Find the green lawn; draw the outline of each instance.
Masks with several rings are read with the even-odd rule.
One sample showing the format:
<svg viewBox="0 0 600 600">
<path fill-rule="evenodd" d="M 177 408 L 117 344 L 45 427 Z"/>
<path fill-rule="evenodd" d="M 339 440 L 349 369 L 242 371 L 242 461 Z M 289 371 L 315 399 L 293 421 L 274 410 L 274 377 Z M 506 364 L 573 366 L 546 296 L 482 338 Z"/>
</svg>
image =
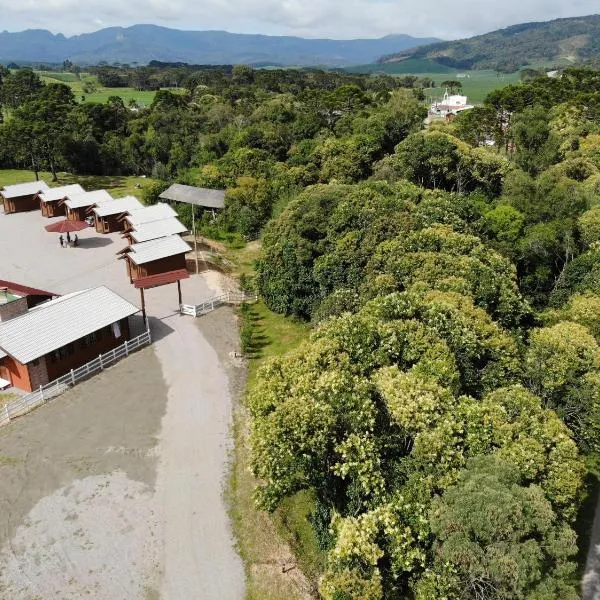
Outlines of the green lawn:
<svg viewBox="0 0 600 600">
<path fill-rule="evenodd" d="M 345 69 L 349 72 L 364 73 L 385 73 L 401 77 L 408 75 L 431 79 L 439 85 L 443 80 L 456 80 L 461 82 L 463 87 L 463 93 L 468 96 L 470 103 L 481 104 L 490 91 L 520 82 L 520 72 L 508 74 L 501 73 L 491 70 L 483 70 L 465 71 L 443 66 L 432 61 L 411 59 L 406 61 L 391 63 L 362 65 Z M 439 87 L 425 90 L 429 104 L 436 99 L 441 99 L 444 92 L 444 88 Z"/>
<path fill-rule="evenodd" d="M 75 175 L 62 172 L 58 174 L 58 182 L 51 182 L 52 176 L 50 172 L 40 172 L 40 179 L 42 179 L 52 186 L 66 185 L 75 183 L 79 183 L 85 190 L 90 191 L 98 189 L 105 189 L 110 192 L 113 196 L 118 197 L 129 195 L 134 195 L 140 198 L 142 189 L 152 184 L 155 181 L 149 178 L 129 176 L 105 176 L 83 175 Z M 0 188 L 9 185 L 33 181 L 35 178 L 33 172 L 25 170 L 6 170 L 0 170 Z"/>
<path fill-rule="evenodd" d="M 489 93 L 496 89 L 502 88 L 508 85 L 520 83 L 520 73 L 505 74 L 492 71 L 464 71 L 462 72 L 456 72 L 450 75 L 446 74 L 437 74 L 423 73 L 418 75 L 424 77 L 430 77 L 439 85 L 442 81 L 450 79 L 458 81 L 462 84 L 462 94 L 468 96 L 469 102 L 475 104 L 481 104 Z M 440 87 L 424 90 L 429 104 L 436 99 L 441 99 L 445 90 Z"/>
<path fill-rule="evenodd" d="M 111 96 L 117 96 L 121 97 L 127 106 L 132 99 L 141 107 L 146 107 L 151 104 L 156 94 L 156 91 L 138 91 L 131 88 L 107 88 L 100 85 L 96 76 L 88 74 L 82 73 L 79 79 L 74 73 L 52 72 L 47 72 L 39 71 L 38 74 L 44 83 L 65 83 L 71 87 L 77 100 L 81 102 L 91 102 L 106 103 Z M 84 83 L 91 83 L 96 89 L 90 93 L 84 93 Z M 178 91 L 174 88 L 168 88 L 172 91 Z"/>
</svg>

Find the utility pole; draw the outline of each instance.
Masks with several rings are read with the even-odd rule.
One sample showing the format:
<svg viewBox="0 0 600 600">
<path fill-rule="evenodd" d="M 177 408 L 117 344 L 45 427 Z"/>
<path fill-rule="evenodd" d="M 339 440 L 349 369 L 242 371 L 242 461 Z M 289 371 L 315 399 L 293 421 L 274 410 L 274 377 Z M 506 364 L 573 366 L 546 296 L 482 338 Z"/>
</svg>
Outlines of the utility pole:
<svg viewBox="0 0 600 600">
<path fill-rule="evenodd" d="M 199 274 L 199 263 L 198 258 L 197 239 L 195 221 L 195 205 L 192 204 L 192 219 L 193 225 L 194 247 L 195 258 L 196 270 L 196 274 Z"/>
</svg>

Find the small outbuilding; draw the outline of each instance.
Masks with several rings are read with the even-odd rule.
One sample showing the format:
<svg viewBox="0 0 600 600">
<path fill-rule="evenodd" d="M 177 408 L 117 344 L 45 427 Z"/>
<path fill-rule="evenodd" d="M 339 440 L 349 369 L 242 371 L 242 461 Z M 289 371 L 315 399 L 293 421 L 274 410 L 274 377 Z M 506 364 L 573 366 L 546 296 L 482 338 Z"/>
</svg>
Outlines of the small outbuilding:
<svg viewBox="0 0 600 600">
<path fill-rule="evenodd" d="M 7 380 L 12 386 L 28 391 L 32 391 L 109 351 L 130 339 L 129 317 L 139 312 L 138 308 L 104 286 L 72 293 L 35 306 L 23 314 L 0 324 L 0 378 Z"/>
<path fill-rule="evenodd" d="M 131 245 L 118 253 L 127 261 L 127 271 L 130 281 L 134 282 L 138 279 L 179 270 L 186 270 L 186 254 L 190 252 L 191 248 L 179 235 L 170 235 L 170 236 Z"/>
<path fill-rule="evenodd" d="M 31 308 L 54 298 L 58 297 L 58 295 L 42 290 L 26 286 L 10 281 L 0 280 L 0 322 L 5 321 L 25 313 Z"/>
<path fill-rule="evenodd" d="M 86 192 L 80 184 L 73 184 L 52 188 L 37 195 L 39 202 L 42 215 L 46 217 L 66 216 L 66 210 L 65 201 L 72 197 Z"/>
<path fill-rule="evenodd" d="M 104 203 L 87 210 L 94 214 L 96 231 L 99 233 L 108 233 L 120 231 L 124 231 L 125 225 L 122 217 L 131 212 L 143 208 L 142 204 L 138 199 L 133 196 L 127 196 L 125 197 L 116 199 L 112 202 L 108 203 Z"/>
<path fill-rule="evenodd" d="M 68 220 L 85 221 L 88 216 L 87 211 L 91 208 L 105 203 L 114 201 L 113 197 L 105 190 L 94 190 L 96 191 L 86 192 L 71 196 L 64 202 L 66 209 L 66 215 Z"/>
<path fill-rule="evenodd" d="M 223 209 L 225 200 L 225 191 L 178 184 L 173 184 L 168 189 L 161 193 L 159 197 L 164 200 L 172 202 L 178 202 L 200 207 L 205 209 L 214 211 Z"/>
<path fill-rule="evenodd" d="M 39 209 L 39 205 L 38 194 L 51 189 L 43 180 L 6 186 L 0 192 L 3 202 L 5 214 L 29 211 Z"/>
</svg>

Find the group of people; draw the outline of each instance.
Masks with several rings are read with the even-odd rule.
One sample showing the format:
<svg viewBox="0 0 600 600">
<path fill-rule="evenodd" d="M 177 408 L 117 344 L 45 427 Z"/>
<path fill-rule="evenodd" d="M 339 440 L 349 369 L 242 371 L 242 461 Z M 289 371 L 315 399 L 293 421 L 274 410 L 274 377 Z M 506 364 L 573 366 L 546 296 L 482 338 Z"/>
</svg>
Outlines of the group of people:
<svg viewBox="0 0 600 600">
<path fill-rule="evenodd" d="M 69 232 L 67 232 L 66 235 L 66 241 L 62 234 L 59 237 L 59 242 L 61 247 L 68 247 L 71 245 L 75 247 L 78 246 L 78 237 L 76 233 L 72 239 Z"/>
</svg>

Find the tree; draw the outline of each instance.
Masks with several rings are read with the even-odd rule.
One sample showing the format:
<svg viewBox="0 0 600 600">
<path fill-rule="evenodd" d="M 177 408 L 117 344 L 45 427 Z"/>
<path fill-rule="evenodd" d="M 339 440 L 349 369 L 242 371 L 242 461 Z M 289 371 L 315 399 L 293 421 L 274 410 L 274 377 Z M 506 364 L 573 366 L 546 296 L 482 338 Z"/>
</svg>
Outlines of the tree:
<svg viewBox="0 0 600 600">
<path fill-rule="evenodd" d="M 557 516 L 538 485 L 523 485 L 521 474 L 515 465 L 492 456 L 473 458 L 460 476 L 459 482 L 433 501 L 430 511 L 431 532 L 435 535 L 433 569 L 421 581 L 416 596 L 420 599 L 443 597 L 454 599 L 483 599 L 560 598 L 575 600 L 578 596 L 574 588 L 568 584 L 568 578 L 574 574 L 575 566 L 573 559 L 577 551 L 574 532 L 566 525 L 557 523 Z"/>
<path fill-rule="evenodd" d="M 558 159 L 558 141 L 551 131 L 549 125 L 549 118 L 547 110 L 542 107 L 532 107 L 524 110 L 513 119 L 511 129 L 511 135 L 516 147 L 515 159 L 518 165 L 529 174 L 534 175 L 547 168 Z"/>
<path fill-rule="evenodd" d="M 584 325 L 566 321 L 533 331 L 525 360 L 527 380 L 530 388 L 544 399 L 546 405 L 556 410 L 573 432 L 576 439 L 585 450 L 597 450 L 600 446 L 600 346 Z"/>
<path fill-rule="evenodd" d="M 33 99 L 43 87 L 44 85 L 36 73 L 29 69 L 22 69 L 12 72 L 10 72 L 3 77 L 0 89 L 0 99 L 2 104 L 12 109 L 16 109 L 25 103 Z"/>
<path fill-rule="evenodd" d="M 451 94 L 452 94 L 461 90 L 462 90 L 462 83 L 456 80 L 446 80 L 441 82 L 441 87 L 447 88 Z"/>
</svg>

